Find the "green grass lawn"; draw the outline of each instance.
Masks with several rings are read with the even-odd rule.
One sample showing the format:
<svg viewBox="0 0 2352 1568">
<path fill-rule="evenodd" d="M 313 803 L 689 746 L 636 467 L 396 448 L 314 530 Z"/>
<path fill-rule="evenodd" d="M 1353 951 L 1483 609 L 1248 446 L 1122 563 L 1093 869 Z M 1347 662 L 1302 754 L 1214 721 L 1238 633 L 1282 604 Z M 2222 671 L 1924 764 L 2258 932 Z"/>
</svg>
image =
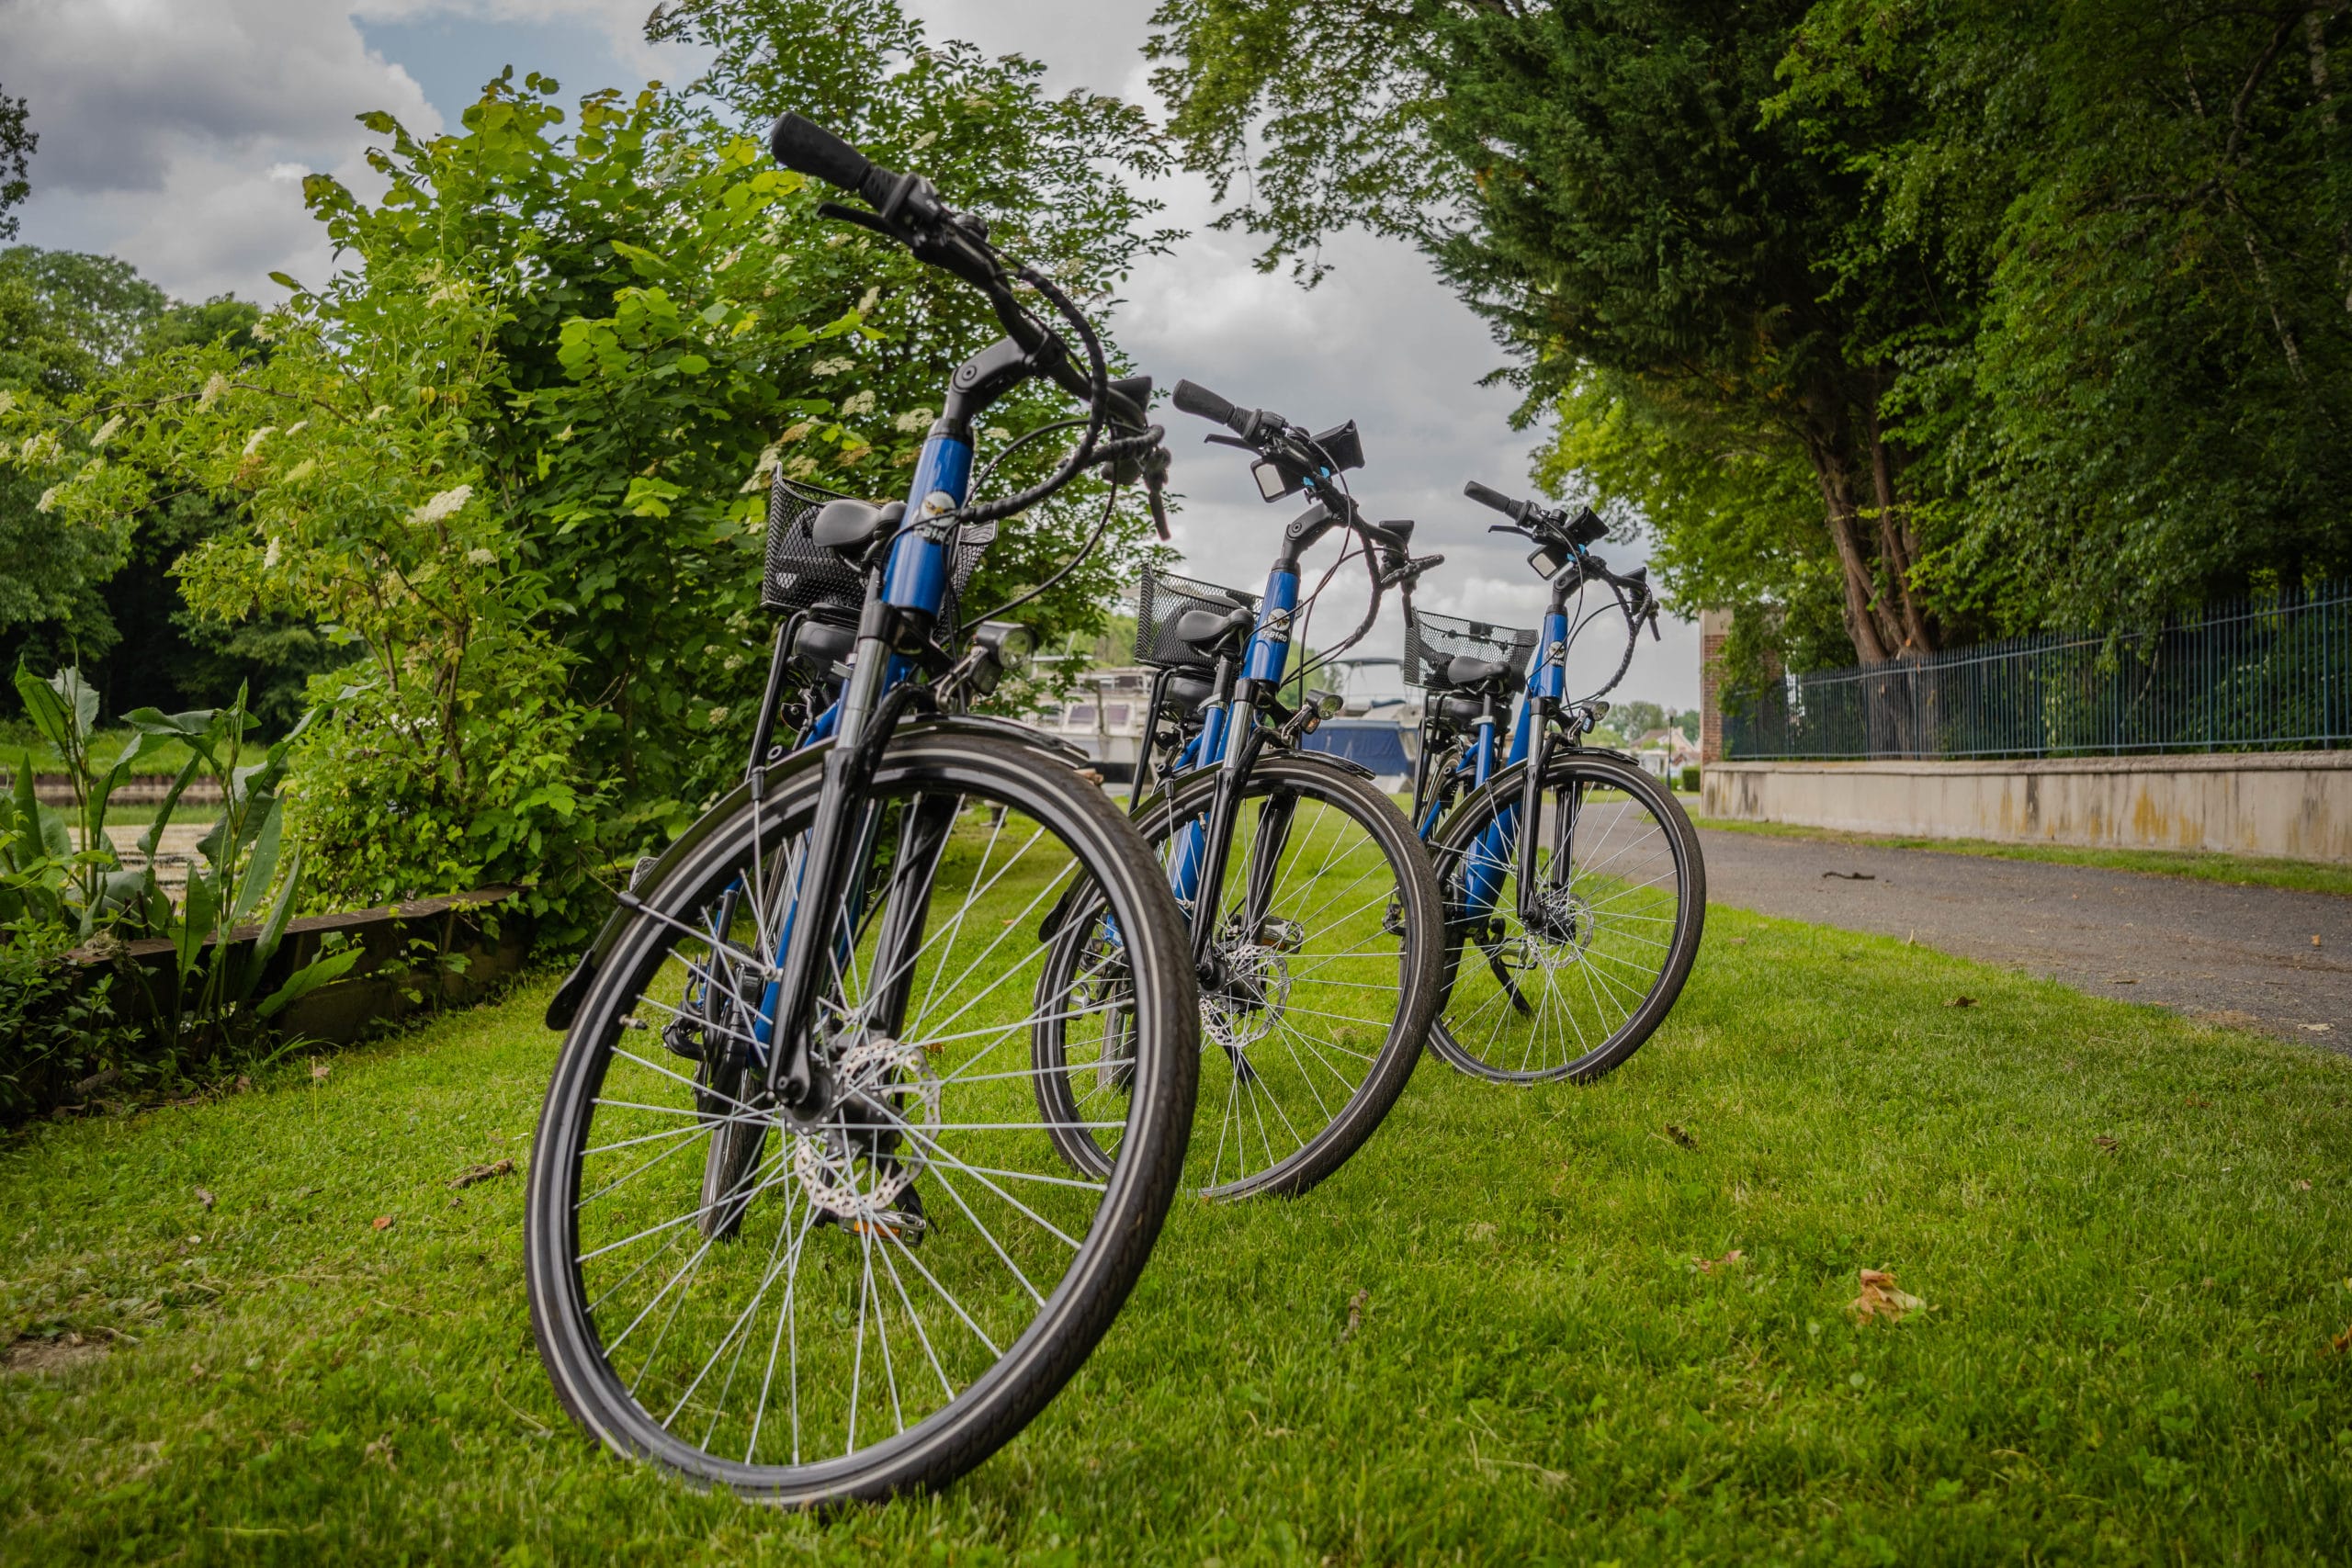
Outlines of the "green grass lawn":
<svg viewBox="0 0 2352 1568">
<path fill-rule="evenodd" d="M 2184 877 L 2242 886 L 2256 886 L 2352 897 L 2352 866 L 2268 857 L 2256 857 L 2205 852 L 2100 849 L 2061 845 L 2030 845 L 1987 840 L 1857 835 L 1794 825 L 1701 818 L 1693 811 L 1695 825 L 1709 829 L 1821 840 L 1857 845 L 1985 856 Z"/>
<path fill-rule="evenodd" d="M 536 1024 L 546 987 L 334 1061 L 322 1082 L 300 1061 L 217 1102 L 30 1130 L 0 1150 L 2 1335 L 18 1337 L 0 1382 L 0 1557 L 14 1562 L 1161 1562 L 2213 1560 L 2341 1561 L 2352 1534 L 2352 1357 L 2329 1348 L 2352 1318 L 2352 1062 L 2071 992 L 1887 941 L 1714 910 L 1702 963 L 1674 1019 L 1628 1066 L 1597 1087 L 1505 1092 L 1426 1064 L 1365 1154 L 1305 1200 L 1225 1208 L 1182 1201 L 1140 1289 L 1084 1372 L 1030 1430 L 945 1495 L 812 1519 L 695 1494 L 590 1447 L 556 1406 L 531 1343 L 519 1274 L 520 1175 L 452 1191 L 447 1181 L 472 1164 L 523 1158 L 556 1043 Z M 1850 1317 L 1860 1268 L 1887 1269 L 1928 1308 L 1894 1324 Z"/>
</svg>

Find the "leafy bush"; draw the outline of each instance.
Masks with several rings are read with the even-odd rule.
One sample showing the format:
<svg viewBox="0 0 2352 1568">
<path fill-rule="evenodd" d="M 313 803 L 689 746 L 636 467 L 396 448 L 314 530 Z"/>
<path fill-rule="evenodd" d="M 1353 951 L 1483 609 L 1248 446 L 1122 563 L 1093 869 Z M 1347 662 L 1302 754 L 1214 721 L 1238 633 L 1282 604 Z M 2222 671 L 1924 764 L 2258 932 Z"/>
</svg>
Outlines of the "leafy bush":
<svg viewBox="0 0 2352 1568">
<path fill-rule="evenodd" d="M 85 1069 L 172 1078 L 195 1063 L 242 1058 L 265 1045 L 270 1019 L 300 996 L 345 972 L 358 956 L 356 948 L 328 954 L 301 966 L 266 997 L 260 988 L 296 905 L 303 876 L 300 849 L 284 852 L 283 781 L 302 725 L 250 763 L 244 736 L 255 722 L 244 710 L 243 693 L 231 708 L 167 716 L 147 708 L 129 715 L 138 739 L 104 766 L 92 757 L 97 696 L 72 667 L 43 682 L 19 667 L 15 682 L 33 721 L 69 770 L 83 842 L 76 850 L 62 812 L 37 804 L 29 759 L 22 759 L 0 807 L 0 1115 L 18 1115 L 55 1101 Z M 124 868 L 106 830 L 110 795 L 150 749 L 169 746 L 186 756 L 140 845 L 144 864 Z M 155 856 L 178 799 L 201 776 L 220 785 L 222 807 L 198 848 L 204 865 L 192 868 L 179 905 L 158 884 Z M 169 959 L 159 980 L 141 963 L 119 961 L 112 975 L 83 976 L 63 955 L 78 944 L 115 948 L 141 936 L 167 941 Z M 115 999 L 137 993 L 136 1018 L 118 1019 Z M 228 939 L 256 915 L 259 923 L 249 943 Z"/>
<path fill-rule="evenodd" d="M 114 1013 L 111 973 L 87 977 L 62 955 L 76 944 L 75 933 L 60 924 L 19 923 L 0 944 L 0 1124 L 13 1123 L 71 1098 L 77 1084 L 108 1073 L 121 1075 L 140 1063 L 136 1033 L 119 1025 Z"/>
</svg>

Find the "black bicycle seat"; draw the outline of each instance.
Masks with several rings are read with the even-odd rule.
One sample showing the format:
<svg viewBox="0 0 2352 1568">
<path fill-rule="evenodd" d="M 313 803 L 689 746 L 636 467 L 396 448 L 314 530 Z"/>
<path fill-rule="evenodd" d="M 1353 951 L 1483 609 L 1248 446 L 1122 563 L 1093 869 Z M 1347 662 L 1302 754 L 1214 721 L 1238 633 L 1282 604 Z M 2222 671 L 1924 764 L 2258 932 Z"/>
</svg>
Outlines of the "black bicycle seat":
<svg viewBox="0 0 2352 1568">
<path fill-rule="evenodd" d="M 905 502 L 895 501 L 880 505 L 852 499 L 836 499 L 826 503 L 810 525 L 810 536 L 817 545 L 844 556 L 861 556 L 879 536 L 897 525 L 905 513 Z"/>
<path fill-rule="evenodd" d="M 1443 687 L 1453 690 L 1470 690 L 1491 689 L 1498 694 L 1515 690 L 1521 679 L 1508 663 L 1473 659 L 1467 656 L 1457 656 L 1450 660 L 1443 672 Z"/>
<path fill-rule="evenodd" d="M 1246 631 L 1254 624 L 1254 615 L 1249 609 L 1238 608 L 1223 614 L 1205 607 L 1193 607 L 1181 612 L 1172 623 L 1171 631 L 1176 640 L 1205 656 L 1212 654 L 1220 645 Z"/>
</svg>

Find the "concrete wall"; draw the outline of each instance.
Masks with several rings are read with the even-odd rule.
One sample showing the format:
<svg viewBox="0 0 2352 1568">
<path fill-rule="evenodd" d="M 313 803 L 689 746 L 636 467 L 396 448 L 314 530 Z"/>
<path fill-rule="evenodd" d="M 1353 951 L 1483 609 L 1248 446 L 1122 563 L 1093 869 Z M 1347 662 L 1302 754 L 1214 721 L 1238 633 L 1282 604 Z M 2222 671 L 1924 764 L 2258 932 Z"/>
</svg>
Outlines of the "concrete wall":
<svg viewBox="0 0 2352 1568">
<path fill-rule="evenodd" d="M 1778 822 L 1884 836 L 1961 838 L 2101 847 L 2214 851 L 2352 864 L 2352 751 L 2175 755 L 2012 761 L 1736 761 L 1709 763 L 1702 783 L 1703 815 L 1724 818 Z"/>
</svg>

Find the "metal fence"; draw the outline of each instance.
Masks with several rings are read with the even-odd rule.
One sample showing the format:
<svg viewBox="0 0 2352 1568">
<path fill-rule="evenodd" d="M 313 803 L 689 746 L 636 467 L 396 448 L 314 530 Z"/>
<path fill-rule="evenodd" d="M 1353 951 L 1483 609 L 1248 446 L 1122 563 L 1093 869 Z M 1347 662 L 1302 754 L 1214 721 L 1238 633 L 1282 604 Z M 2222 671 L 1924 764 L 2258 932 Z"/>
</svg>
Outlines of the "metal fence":
<svg viewBox="0 0 2352 1568">
<path fill-rule="evenodd" d="M 2210 609 L 2197 618 L 2142 637 L 2112 639 L 2056 634 L 2018 638 L 1876 666 L 1788 676 L 1780 687 L 1724 717 L 1724 751 L 1729 760 L 1907 758 L 2020 758 L 2120 753 L 2324 749 L 2352 745 L 2352 582 L 2312 591 L 2289 591 Z"/>
</svg>

